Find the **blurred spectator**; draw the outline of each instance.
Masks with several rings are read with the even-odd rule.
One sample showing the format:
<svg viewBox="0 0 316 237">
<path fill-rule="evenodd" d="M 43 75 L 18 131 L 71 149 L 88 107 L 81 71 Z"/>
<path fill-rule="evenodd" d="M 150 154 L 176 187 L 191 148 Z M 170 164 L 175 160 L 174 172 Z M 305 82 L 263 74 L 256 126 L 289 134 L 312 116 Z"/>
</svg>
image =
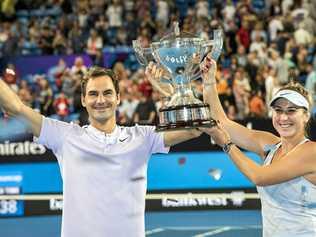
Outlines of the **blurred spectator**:
<svg viewBox="0 0 316 237">
<path fill-rule="evenodd" d="M 284 15 L 289 12 L 293 5 L 294 4 L 294 0 L 283 0 L 281 4 L 281 7 L 283 15 Z"/>
<path fill-rule="evenodd" d="M 227 75 L 227 73 L 222 72 L 219 70 L 216 76 L 217 84 L 217 89 L 220 101 L 224 104 L 224 101 L 226 101 L 230 102 L 232 100 L 229 98 L 231 94 L 230 91 L 231 91 L 229 83 L 229 79 L 230 75 Z"/>
<path fill-rule="evenodd" d="M 240 69 L 238 70 L 237 70 L 234 76 L 233 85 L 233 92 L 236 104 L 237 110 L 237 118 L 240 119 L 245 119 L 249 112 L 249 103 L 248 105 L 251 90 L 248 78 L 246 77 L 241 69 Z"/>
<path fill-rule="evenodd" d="M 266 95 L 265 100 L 267 104 L 267 107 L 269 107 L 269 104 L 268 104 L 271 100 L 273 96 L 281 87 L 279 80 L 277 78 L 276 69 L 272 67 L 269 70 L 268 75 L 265 81 L 265 87 Z M 271 114 L 272 113 L 268 114 L 271 115 Z"/>
<path fill-rule="evenodd" d="M 245 47 L 243 45 L 239 45 L 238 48 L 236 56 L 238 64 L 238 66 L 246 66 L 247 62 L 247 56 Z"/>
<path fill-rule="evenodd" d="M 225 6 L 222 11 L 222 14 L 224 18 L 225 23 L 226 22 L 234 20 L 236 9 L 232 1 L 233 0 L 227 0 Z"/>
<path fill-rule="evenodd" d="M 31 107 L 34 107 L 33 102 L 33 100 L 30 90 L 25 88 L 20 88 L 18 91 L 18 95 L 24 104 Z"/>
<path fill-rule="evenodd" d="M 95 28 L 97 32 L 98 32 L 105 42 L 107 41 L 107 32 L 109 29 L 109 23 L 105 16 L 106 15 L 100 14 L 97 19 L 95 23 Z"/>
<path fill-rule="evenodd" d="M 266 117 L 266 111 L 267 111 L 265 103 L 262 96 L 263 96 L 261 91 L 259 89 L 258 91 L 254 91 L 253 94 L 250 99 L 249 104 L 249 115 L 253 117 L 262 118 Z"/>
<path fill-rule="evenodd" d="M 316 72 L 312 65 L 310 64 L 308 64 L 307 69 L 308 74 L 307 77 L 305 84 L 305 88 L 308 90 L 312 97 L 313 102 L 313 106 L 316 107 Z"/>
<path fill-rule="evenodd" d="M 56 118 L 63 121 L 67 121 L 67 117 L 68 117 L 70 111 L 69 110 L 69 102 L 64 93 L 62 91 L 56 98 L 54 101 L 53 105 L 57 116 L 59 116 Z"/>
<path fill-rule="evenodd" d="M 209 16 L 209 5 L 208 1 L 204 0 L 197 0 L 196 7 L 196 15 L 197 19 L 202 18 L 208 18 Z"/>
<path fill-rule="evenodd" d="M 78 21 L 75 21 L 72 28 L 69 32 L 67 37 L 69 42 L 69 45 L 70 49 L 74 54 L 81 53 L 85 47 L 85 41 L 86 41 L 83 34 L 82 29 L 81 29 Z"/>
<path fill-rule="evenodd" d="M 249 53 L 247 57 L 247 64 L 245 66 L 245 70 L 247 73 L 251 81 L 254 81 L 260 64 L 262 61 L 261 62 L 259 58 L 258 59 L 258 55 L 257 51 L 253 51 Z"/>
<path fill-rule="evenodd" d="M 136 16 L 138 17 L 136 18 L 141 20 L 145 14 L 148 14 L 146 13 L 150 12 L 150 1 L 146 0 L 136 0 L 135 7 L 136 12 L 137 12 Z"/>
<path fill-rule="evenodd" d="M 304 29 L 305 26 L 303 22 L 302 21 L 299 25 L 298 29 L 294 32 L 294 37 L 297 44 L 306 45 L 311 44 L 313 40 L 313 37 L 308 31 Z"/>
<path fill-rule="evenodd" d="M 3 74 L 3 79 L 10 87 L 10 88 L 16 92 L 18 92 L 17 80 L 17 76 L 13 65 L 8 65 L 8 68 L 6 68 Z"/>
<path fill-rule="evenodd" d="M 113 70 L 117 76 L 120 80 L 120 81 L 127 80 L 128 80 L 128 72 L 125 68 L 124 64 L 123 63 L 118 61 L 118 62 L 115 63 L 113 67 Z"/>
<path fill-rule="evenodd" d="M 256 51 L 259 58 L 260 58 L 263 62 L 266 57 L 266 52 L 267 46 L 265 42 L 259 32 L 257 32 L 254 36 L 254 40 L 251 42 L 249 51 L 252 52 Z"/>
<path fill-rule="evenodd" d="M 314 1 L 309 1 L 307 8 L 308 10 L 308 17 L 305 18 L 303 22 L 304 26 L 304 28 L 308 31 L 311 36 L 315 36 L 316 34 L 316 2 Z"/>
<path fill-rule="evenodd" d="M 40 106 L 40 111 L 42 115 L 49 116 L 53 114 L 54 114 L 53 103 L 53 92 L 47 80 L 43 77 L 38 77 L 37 80 L 38 86 L 39 84 L 39 90 L 40 88 L 39 94 L 37 98 L 39 102 Z"/>
<path fill-rule="evenodd" d="M 1 4 L 1 18 L 8 20 L 13 20 L 15 17 L 15 7 L 16 1 L 14 0 L 4 0 L 0 2 Z"/>
<path fill-rule="evenodd" d="M 132 44 L 132 40 L 134 40 L 136 39 L 138 35 L 136 34 L 138 33 L 136 29 L 140 28 L 139 27 L 139 24 L 133 12 L 128 12 L 126 15 L 125 20 L 123 24 L 124 24 L 124 28 L 126 32 L 127 37 L 127 41 L 128 45 L 130 45 Z"/>
<path fill-rule="evenodd" d="M 94 64 L 101 65 L 102 50 L 103 46 L 103 42 L 102 37 L 99 36 L 97 31 L 93 29 L 91 29 L 89 39 L 88 37 L 87 46 L 87 52 L 88 54 L 92 59 L 94 63 Z"/>
<path fill-rule="evenodd" d="M 298 48 L 298 51 L 294 58 L 294 61 L 298 70 L 296 74 L 297 74 L 299 82 L 300 82 L 303 84 L 304 84 L 307 76 L 307 72 L 308 60 L 307 62 L 308 56 L 308 50 L 304 47 L 301 44 Z M 289 64 L 289 68 L 292 67 L 292 68 L 295 66 Z"/>
<path fill-rule="evenodd" d="M 120 122 L 124 124 L 132 124 L 133 120 L 133 116 L 139 103 L 139 101 L 136 96 L 136 95 L 132 93 L 132 91 L 125 93 L 123 97 L 121 97 L 121 103 L 118 108 L 119 112 L 119 114 Z"/>
<path fill-rule="evenodd" d="M 84 8 L 79 8 L 78 11 L 78 26 L 82 29 L 83 29 L 87 28 L 88 24 L 88 18 L 89 16 L 87 11 L 89 10 L 89 6 L 85 7 L 87 8 L 82 7 Z M 86 1 L 78 1 L 81 2 L 88 2 Z"/>
<path fill-rule="evenodd" d="M 5 22 L 0 22 L 0 44 L 2 44 L 8 40 L 9 36 L 10 28 L 10 24 L 9 24 Z"/>
<path fill-rule="evenodd" d="M 246 49 L 248 49 L 250 44 L 249 26 L 249 25 L 248 21 L 244 20 L 242 20 L 242 24 L 240 29 L 238 30 L 236 38 L 237 42 L 241 44 Z"/>
<path fill-rule="evenodd" d="M 236 120 L 238 118 L 237 116 L 236 107 L 232 104 L 227 103 L 226 105 L 227 117 L 232 120 Z"/>
<path fill-rule="evenodd" d="M 140 98 L 140 100 L 135 110 L 133 122 L 134 120 L 134 123 L 146 125 L 144 124 L 154 124 L 157 114 L 155 104 L 152 98 L 152 96 L 148 97 L 144 95 L 143 94 Z"/>
<path fill-rule="evenodd" d="M 66 63 L 63 59 L 59 59 L 58 63 L 57 64 L 57 65 L 51 67 L 48 71 L 48 75 L 53 78 L 49 79 L 52 81 L 53 81 L 57 79 L 58 78 L 60 78 L 66 69 L 67 67 Z"/>
<path fill-rule="evenodd" d="M 106 1 L 102 0 L 103 1 L 97 0 L 91 0 L 89 1 L 91 9 L 91 14 L 96 15 L 100 15 L 104 13 Z"/>
<path fill-rule="evenodd" d="M 108 19 L 110 28 L 111 27 L 118 27 L 122 26 L 122 22 L 123 10 L 122 5 L 121 5 L 119 0 L 112 0 L 112 2 L 108 7 L 106 11 L 106 15 Z"/>
<path fill-rule="evenodd" d="M 41 30 L 40 32 L 39 45 L 40 49 L 41 47 L 42 53 L 42 54 L 46 55 L 51 54 L 53 54 L 54 50 L 53 46 L 54 34 L 52 30 L 48 25 L 44 25 Z"/>
<path fill-rule="evenodd" d="M 161 23 L 162 27 L 165 28 L 167 26 L 169 18 L 169 5 L 167 0 L 158 0 L 157 2 L 157 6 L 156 21 Z"/>
<path fill-rule="evenodd" d="M 304 21 L 304 19 L 308 17 L 308 10 L 304 7 L 303 2 L 306 2 L 304 1 L 295 1 L 293 5 L 293 10 L 291 10 L 291 16 L 294 21 L 294 26 L 298 27 L 297 26 Z"/>
<path fill-rule="evenodd" d="M 72 99 L 74 96 L 74 94 L 77 89 L 80 85 L 80 81 L 76 79 L 76 74 L 72 74 L 69 70 L 66 70 L 63 74 L 61 80 L 62 78 L 62 91 L 64 96 L 68 98 L 72 103 Z"/>
<path fill-rule="evenodd" d="M 54 52 L 54 54 L 59 55 L 63 55 L 67 54 L 68 47 L 66 38 L 64 36 L 60 30 L 57 30 L 55 36 L 53 40 L 52 45 Z"/>
<path fill-rule="evenodd" d="M 1 49 L 2 53 L 2 56 L 9 59 L 13 56 L 16 56 L 19 52 L 19 38 L 16 32 L 11 29 L 9 29 L 5 31 L 5 32 L 2 36 L 5 40 L 2 45 Z"/>
<path fill-rule="evenodd" d="M 244 51 L 244 47 L 241 45 L 237 46 L 236 35 L 238 28 L 234 20 L 229 20 L 224 24 L 225 34 L 225 46 L 227 51 L 227 55 L 229 55 L 236 54 L 237 50 L 237 48 L 242 47 Z"/>
<path fill-rule="evenodd" d="M 139 25 L 140 29 L 146 29 L 148 35 L 149 41 L 155 33 L 156 31 L 156 25 L 154 21 L 152 19 L 149 11 L 142 16 L 142 20 L 139 22 L 140 26 Z"/>
<path fill-rule="evenodd" d="M 85 74 L 87 72 L 87 68 L 84 64 L 84 61 L 82 57 L 80 56 L 79 56 L 75 58 L 74 64 L 71 68 L 71 72 L 72 74 L 76 74 L 80 73 L 81 74 Z"/>
<path fill-rule="evenodd" d="M 141 92 L 143 96 L 147 97 L 151 97 L 152 91 L 152 87 L 151 83 L 147 80 L 142 78 L 138 82 L 138 88 L 139 92 Z"/>
<path fill-rule="evenodd" d="M 277 39 L 277 32 L 283 31 L 284 29 L 283 24 L 281 20 L 281 16 L 279 15 L 273 16 L 269 23 L 268 30 L 269 28 L 269 36 L 271 41 L 273 41 Z"/>
<path fill-rule="evenodd" d="M 269 52 L 269 63 L 268 61 L 269 66 L 274 68 L 276 73 L 276 77 L 278 81 L 279 84 L 286 84 L 288 81 L 288 70 L 289 66 L 286 60 L 281 57 L 278 51 L 274 50 L 275 49 L 270 49 Z"/>
<path fill-rule="evenodd" d="M 257 22 L 256 21 L 255 26 L 251 33 L 251 41 L 257 41 L 259 39 L 265 43 L 267 43 L 268 39 L 267 32 L 264 30 L 262 22 Z"/>
<path fill-rule="evenodd" d="M 125 29 L 122 27 L 121 27 L 117 29 L 117 45 L 123 45 L 123 46 L 127 44 L 127 35 Z"/>
</svg>

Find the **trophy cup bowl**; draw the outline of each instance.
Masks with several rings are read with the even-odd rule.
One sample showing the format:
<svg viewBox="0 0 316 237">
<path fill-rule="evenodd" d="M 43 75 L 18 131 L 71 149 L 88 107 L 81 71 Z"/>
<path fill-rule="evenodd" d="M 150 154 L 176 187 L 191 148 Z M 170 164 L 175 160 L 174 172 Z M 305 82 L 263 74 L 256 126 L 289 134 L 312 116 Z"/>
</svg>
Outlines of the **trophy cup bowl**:
<svg viewBox="0 0 316 237">
<path fill-rule="evenodd" d="M 168 83 L 172 85 L 174 92 L 169 101 L 159 111 L 159 122 L 156 127 L 156 131 L 166 131 L 182 129 L 190 129 L 200 127 L 210 127 L 216 125 L 216 121 L 210 117 L 209 105 L 196 98 L 192 89 L 192 81 L 201 78 L 200 63 L 208 52 L 211 46 L 211 57 L 216 61 L 220 55 L 223 43 L 221 30 L 215 30 L 213 40 L 205 40 L 184 32 L 180 33 L 177 22 L 174 28 L 174 32 L 162 38 L 160 41 L 151 43 L 149 48 L 143 48 L 140 41 L 134 40 L 133 45 L 139 63 L 144 66 L 148 65 L 150 61 L 155 61 L 159 67 L 162 67 L 166 73 L 160 80 L 161 83 Z"/>
</svg>

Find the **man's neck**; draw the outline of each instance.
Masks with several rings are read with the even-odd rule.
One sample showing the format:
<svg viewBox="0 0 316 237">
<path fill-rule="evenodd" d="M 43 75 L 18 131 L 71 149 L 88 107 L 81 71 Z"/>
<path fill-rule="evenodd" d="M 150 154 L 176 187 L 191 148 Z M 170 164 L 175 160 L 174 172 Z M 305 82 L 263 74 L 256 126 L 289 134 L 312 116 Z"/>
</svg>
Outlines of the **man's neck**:
<svg viewBox="0 0 316 237">
<path fill-rule="evenodd" d="M 97 129 L 107 134 L 108 134 L 112 133 L 115 129 L 116 125 L 116 121 L 115 118 L 113 119 L 107 120 L 106 122 L 102 123 L 101 123 L 97 121 L 91 121 L 91 126 L 92 126 Z"/>
</svg>

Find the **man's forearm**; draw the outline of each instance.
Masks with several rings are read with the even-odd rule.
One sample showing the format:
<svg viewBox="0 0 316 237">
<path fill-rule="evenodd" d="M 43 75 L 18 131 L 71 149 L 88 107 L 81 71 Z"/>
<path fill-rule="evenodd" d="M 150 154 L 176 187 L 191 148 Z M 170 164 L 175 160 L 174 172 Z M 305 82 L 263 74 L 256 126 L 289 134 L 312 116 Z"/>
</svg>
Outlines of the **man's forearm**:
<svg viewBox="0 0 316 237">
<path fill-rule="evenodd" d="M 192 130 L 173 131 L 168 132 L 164 132 L 164 142 L 165 146 L 170 146 L 175 145 L 182 142 L 198 137 L 201 135 L 201 132 L 195 129 L 190 129 Z"/>
</svg>

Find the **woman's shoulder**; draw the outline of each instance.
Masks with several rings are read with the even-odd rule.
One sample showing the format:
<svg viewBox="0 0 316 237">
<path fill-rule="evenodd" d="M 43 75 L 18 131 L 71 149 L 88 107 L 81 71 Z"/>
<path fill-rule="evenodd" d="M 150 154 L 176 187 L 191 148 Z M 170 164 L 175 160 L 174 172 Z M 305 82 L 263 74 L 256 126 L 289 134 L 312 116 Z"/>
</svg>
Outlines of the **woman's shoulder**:
<svg viewBox="0 0 316 237">
<path fill-rule="evenodd" d="M 308 157 L 316 161 L 316 143 L 315 141 L 307 140 L 306 142 L 297 147 L 298 152 L 304 156 L 304 157 Z"/>
<path fill-rule="evenodd" d="M 308 149 L 312 151 L 312 149 L 315 153 L 316 151 L 316 142 L 311 140 L 307 140 L 303 145 L 306 147 L 308 147 Z"/>
</svg>

